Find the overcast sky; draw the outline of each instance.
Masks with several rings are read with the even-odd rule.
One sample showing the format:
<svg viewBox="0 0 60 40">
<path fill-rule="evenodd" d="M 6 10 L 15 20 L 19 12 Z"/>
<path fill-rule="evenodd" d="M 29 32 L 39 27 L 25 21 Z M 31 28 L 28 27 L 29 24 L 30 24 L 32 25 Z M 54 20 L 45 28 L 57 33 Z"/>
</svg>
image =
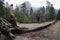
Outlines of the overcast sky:
<svg viewBox="0 0 60 40">
<path fill-rule="evenodd" d="M 46 0 L 4 0 L 6 1 L 4 2 L 8 1 L 9 4 L 14 4 L 14 7 L 17 5 L 21 4 L 26 1 L 29 1 L 30 2 L 32 7 L 37 7 L 46 6 Z M 53 4 L 54 8 L 59 9 L 60 7 L 60 0 L 47 0 Z"/>
</svg>

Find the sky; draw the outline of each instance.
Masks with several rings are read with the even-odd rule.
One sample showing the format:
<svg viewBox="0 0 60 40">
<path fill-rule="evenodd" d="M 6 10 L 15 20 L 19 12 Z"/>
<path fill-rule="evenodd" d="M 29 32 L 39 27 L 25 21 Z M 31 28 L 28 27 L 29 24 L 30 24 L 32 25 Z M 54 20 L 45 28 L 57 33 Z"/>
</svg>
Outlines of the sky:
<svg viewBox="0 0 60 40">
<path fill-rule="evenodd" d="M 30 2 L 31 6 L 34 7 L 39 7 L 46 6 L 46 2 L 47 0 L 5 0 L 6 3 L 8 1 L 9 5 L 12 4 L 13 4 L 15 8 L 16 5 L 19 5 L 25 2 L 26 1 Z M 60 7 L 60 0 L 48 0 L 50 2 L 53 4 L 54 8 L 59 9 Z"/>
</svg>

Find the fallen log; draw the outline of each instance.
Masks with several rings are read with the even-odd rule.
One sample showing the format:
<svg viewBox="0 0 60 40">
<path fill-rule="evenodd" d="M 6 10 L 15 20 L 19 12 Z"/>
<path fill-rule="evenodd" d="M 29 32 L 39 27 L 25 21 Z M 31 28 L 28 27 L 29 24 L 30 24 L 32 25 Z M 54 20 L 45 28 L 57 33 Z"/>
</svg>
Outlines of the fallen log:
<svg viewBox="0 0 60 40">
<path fill-rule="evenodd" d="M 21 30 L 17 29 L 11 30 L 11 33 L 15 35 L 23 34 L 26 33 L 33 32 L 45 29 L 51 26 L 52 25 L 53 25 L 57 22 L 55 21 L 53 22 L 48 24 L 44 26 L 39 27 L 34 29 L 30 29 L 26 28 L 28 29 L 24 29 L 22 28 Z"/>
<path fill-rule="evenodd" d="M 44 26 L 43 26 L 33 29 L 29 30 L 31 29 L 26 28 L 14 27 L 11 25 L 11 23 L 6 20 L 2 18 L 0 18 L 0 29 L 1 33 L 7 36 L 12 39 L 13 37 L 14 39 L 15 35 L 18 35 L 30 32 L 32 32 L 45 29 L 52 25 L 56 23 L 55 21 Z"/>
</svg>

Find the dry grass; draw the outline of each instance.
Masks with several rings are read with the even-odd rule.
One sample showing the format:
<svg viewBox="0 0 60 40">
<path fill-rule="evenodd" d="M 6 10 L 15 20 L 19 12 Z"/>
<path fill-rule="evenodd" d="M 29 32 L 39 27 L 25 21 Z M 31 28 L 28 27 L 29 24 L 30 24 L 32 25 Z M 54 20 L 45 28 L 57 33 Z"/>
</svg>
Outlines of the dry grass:
<svg viewBox="0 0 60 40">
<path fill-rule="evenodd" d="M 53 26 L 52 30 L 53 28 L 53 32 L 54 34 L 55 40 L 60 40 L 60 21 L 59 21 Z"/>
</svg>

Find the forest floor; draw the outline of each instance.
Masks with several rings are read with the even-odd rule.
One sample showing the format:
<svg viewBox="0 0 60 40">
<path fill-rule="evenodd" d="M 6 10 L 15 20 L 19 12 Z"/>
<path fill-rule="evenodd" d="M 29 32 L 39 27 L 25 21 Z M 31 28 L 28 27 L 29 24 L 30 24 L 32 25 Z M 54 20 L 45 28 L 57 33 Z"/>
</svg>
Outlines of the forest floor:
<svg viewBox="0 0 60 40">
<path fill-rule="evenodd" d="M 60 21 L 57 22 L 57 23 L 47 28 L 42 30 L 36 31 L 35 32 L 29 32 L 29 33 L 21 34 L 22 35 L 16 36 L 15 40 L 60 40 Z M 29 26 L 33 25 L 33 24 L 30 24 Z M 41 25 L 44 25 L 44 23 L 42 24 Z M 34 26 L 32 26 L 34 28 Z M 47 23 L 45 24 L 46 25 Z M 23 25 L 21 24 L 21 25 Z M 25 24 L 24 24 L 25 25 Z M 36 24 L 37 25 L 37 24 Z M 39 24 L 40 25 L 40 24 Z M 24 26 L 25 27 L 25 26 Z M 30 27 L 29 27 L 30 28 Z"/>
</svg>

